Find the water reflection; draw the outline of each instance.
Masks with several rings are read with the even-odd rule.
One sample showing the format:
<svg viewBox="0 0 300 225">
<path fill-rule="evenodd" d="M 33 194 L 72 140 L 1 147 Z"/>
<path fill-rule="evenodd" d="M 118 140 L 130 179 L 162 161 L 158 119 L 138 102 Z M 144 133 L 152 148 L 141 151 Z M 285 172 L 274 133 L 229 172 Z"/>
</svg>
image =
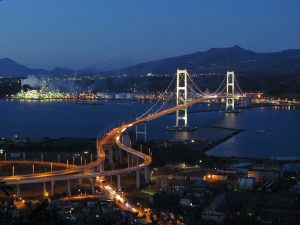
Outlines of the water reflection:
<svg viewBox="0 0 300 225">
<path fill-rule="evenodd" d="M 230 130 L 207 127 L 207 124 L 231 128 L 245 129 L 245 131 L 221 144 L 212 149 L 208 154 L 232 156 L 230 155 L 251 157 L 288 156 L 300 155 L 300 141 L 299 137 L 300 129 L 300 123 L 296 122 L 300 117 L 300 110 L 293 106 L 257 108 L 245 110 L 241 113 L 225 113 L 219 111 L 221 105 L 211 104 L 208 109 L 207 105 L 199 105 L 191 107 L 191 111 L 196 113 L 189 113 L 189 125 L 199 127 L 196 131 L 187 132 L 185 131 L 181 132 L 167 131 L 165 127 L 174 125 L 175 121 L 175 114 L 170 115 L 151 121 L 147 126 L 148 140 L 153 139 L 185 140 L 200 139 L 217 140 L 232 132 Z M 117 104 L 113 102 L 109 104 L 99 105 L 77 104 L 70 102 L 50 102 L 44 103 L 40 102 L 30 103 L 11 101 L 0 101 L 0 109 L 1 113 L 0 122 L 0 135 L 4 137 L 11 137 L 17 134 L 24 137 L 36 138 L 49 137 L 84 137 L 95 138 L 98 132 L 106 127 L 114 121 L 119 121 L 125 118 L 129 119 L 146 111 L 152 104 L 147 102 L 143 103 Z M 256 131 L 260 129 L 265 129 L 267 134 L 263 135 Z M 213 112 L 200 112 L 204 110 L 213 110 Z"/>
</svg>

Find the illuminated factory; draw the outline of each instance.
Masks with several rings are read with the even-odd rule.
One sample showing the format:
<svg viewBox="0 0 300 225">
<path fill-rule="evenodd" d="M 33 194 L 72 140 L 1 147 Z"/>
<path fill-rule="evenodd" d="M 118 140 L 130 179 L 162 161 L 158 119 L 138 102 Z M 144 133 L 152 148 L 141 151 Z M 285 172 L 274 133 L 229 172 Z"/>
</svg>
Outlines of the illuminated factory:
<svg viewBox="0 0 300 225">
<path fill-rule="evenodd" d="M 40 90 L 28 90 L 26 91 L 22 90 L 14 96 L 12 97 L 19 99 L 37 100 L 50 99 L 68 99 L 72 98 L 72 95 L 64 93 L 57 91 L 50 91 L 46 85 L 44 82 Z"/>
</svg>

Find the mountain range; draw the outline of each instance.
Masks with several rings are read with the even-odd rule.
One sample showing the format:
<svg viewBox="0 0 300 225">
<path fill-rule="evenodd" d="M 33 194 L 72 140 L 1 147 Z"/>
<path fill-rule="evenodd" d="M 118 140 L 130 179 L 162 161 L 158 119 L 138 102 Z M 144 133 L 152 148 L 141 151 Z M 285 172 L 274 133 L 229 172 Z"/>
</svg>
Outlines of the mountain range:
<svg viewBox="0 0 300 225">
<path fill-rule="evenodd" d="M 98 73 L 110 75 L 119 74 L 137 75 L 151 73 L 159 74 L 174 73 L 177 68 L 188 68 L 192 67 L 193 73 L 223 73 L 229 70 L 233 70 L 239 73 L 250 74 L 300 74 L 300 50 L 295 49 L 291 49 L 278 52 L 264 53 L 260 53 L 244 49 L 236 45 L 236 46 L 225 48 L 212 48 L 206 51 L 189 54 L 142 63 L 120 69 L 117 69 L 123 66 L 130 65 L 130 62 L 122 61 L 120 58 L 119 66 L 114 66 L 108 59 L 107 63 L 99 63 L 97 68 L 89 68 L 77 71 L 67 68 L 58 67 L 50 71 L 43 69 L 33 69 L 17 63 L 11 59 L 6 58 L 0 59 L 0 76 L 4 77 L 13 76 L 40 75 L 52 75 L 75 74 L 94 74 Z"/>
</svg>

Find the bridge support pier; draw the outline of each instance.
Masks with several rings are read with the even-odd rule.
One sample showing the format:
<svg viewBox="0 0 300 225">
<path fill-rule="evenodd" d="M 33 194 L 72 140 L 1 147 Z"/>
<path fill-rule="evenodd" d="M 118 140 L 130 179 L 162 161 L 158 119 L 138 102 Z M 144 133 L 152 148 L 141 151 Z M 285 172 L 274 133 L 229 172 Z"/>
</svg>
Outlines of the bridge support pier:
<svg viewBox="0 0 300 225">
<path fill-rule="evenodd" d="M 78 184 L 81 185 L 82 185 L 82 180 L 81 176 L 78 180 Z"/>
<path fill-rule="evenodd" d="M 113 149 L 110 149 L 109 152 L 109 162 L 111 165 L 114 161 L 113 160 Z"/>
<path fill-rule="evenodd" d="M 95 186 L 96 180 L 93 176 L 91 179 L 91 187 L 92 193 L 94 196 L 96 192 L 95 191 Z"/>
<path fill-rule="evenodd" d="M 51 194 L 50 192 L 51 197 L 54 197 L 55 191 L 55 182 L 53 179 L 51 182 Z"/>
<path fill-rule="evenodd" d="M 17 196 L 20 196 L 20 184 L 17 184 L 16 187 Z"/>
<path fill-rule="evenodd" d="M 139 170 L 136 170 L 136 188 L 140 188 L 140 174 Z"/>
<path fill-rule="evenodd" d="M 145 167 L 144 169 L 144 173 L 145 183 L 148 184 L 149 182 L 149 167 Z"/>
<path fill-rule="evenodd" d="M 128 167 L 130 167 L 130 160 L 131 156 L 130 158 L 130 154 L 131 153 L 127 152 L 127 157 Z"/>
<path fill-rule="evenodd" d="M 145 142 L 147 138 L 147 129 L 146 122 L 143 123 L 144 127 L 144 130 L 143 131 L 139 131 L 138 126 L 140 125 L 137 125 L 135 126 L 136 130 L 136 142 L 138 139 L 138 135 L 143 135 L 144 139 Z"/>
<path fill-rule="evenodd" d="M 123 156 L 122 151 L 119 147 L 119 152 L 118 150 L 119 156 L 119 161 L 122 162 L 123 160 Z"/>
<path fill-rule="evenodd" d="M 103 162 L 101 163 L 97 166 L 97 172 L 101 173 L 102 172 L 104 171 L 104 163 Z"/>
<path fill-rule="evenodd" d="M 46 182 L 43 182 L 43 195 L 46 196 L 47 190 L 46 186 Z"/>
<path fill-rule="evenodd" d="M 117 175 L 117 185 L 118 191 L 121 191 L 121 175 L 119 175 L 121 174 Z"/>
<path fill-rule="evenodd" d="M 72 194 L 71 193 L 71 183 L 70 182 L 72 181 L 68 180 L 67 181 L 67 194 L 69 198 Z"/>
</svg>

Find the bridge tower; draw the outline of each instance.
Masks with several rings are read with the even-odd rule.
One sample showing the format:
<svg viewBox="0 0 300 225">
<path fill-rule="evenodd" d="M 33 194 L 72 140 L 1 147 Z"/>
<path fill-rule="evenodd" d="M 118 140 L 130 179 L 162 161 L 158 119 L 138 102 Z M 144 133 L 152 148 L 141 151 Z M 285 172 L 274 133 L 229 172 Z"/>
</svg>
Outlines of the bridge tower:
<svg viewBox="0 0 300 225">
<path fill-rule="evenodd" d="M 177 69 L 177 77 L 176 96 L 176 103 L 177 105 L 184 104 L 186 105 L 187 103 L 187 95 L 188 97 L 187 88 L 187 79 L 188 73 L 186 69 L 183 70 Z M 181 121 L 183 121 L 183 127 L 187 127 L 188 114 L 187 111 L 187 106 L 184 108 L 176 111 L 176 127 L 178 127 L 182 126 L 180 122 Z"/>
<path fill-rule="evenodd" d="M 138 123 L 135 127 L 136 131 L 136 141 L 138 140 L 138 136 L 141 135 L 143 135 L 144 139 L 145 142 L 147 138 L 147 129 L 146 122 L 145 122 L 140 125 L 144 127 L 144 129 L 140 130 L 139 131 L 139 127 Z"/>
<path fill-rule="evenodd" d="M 225 111 L 231 111 L 235 110 L 235 79 L 235 75 L 233 71 L 231 72 L 227 71 L 227 78 L 226 95 L 226 106 Z"/>
</svg>

